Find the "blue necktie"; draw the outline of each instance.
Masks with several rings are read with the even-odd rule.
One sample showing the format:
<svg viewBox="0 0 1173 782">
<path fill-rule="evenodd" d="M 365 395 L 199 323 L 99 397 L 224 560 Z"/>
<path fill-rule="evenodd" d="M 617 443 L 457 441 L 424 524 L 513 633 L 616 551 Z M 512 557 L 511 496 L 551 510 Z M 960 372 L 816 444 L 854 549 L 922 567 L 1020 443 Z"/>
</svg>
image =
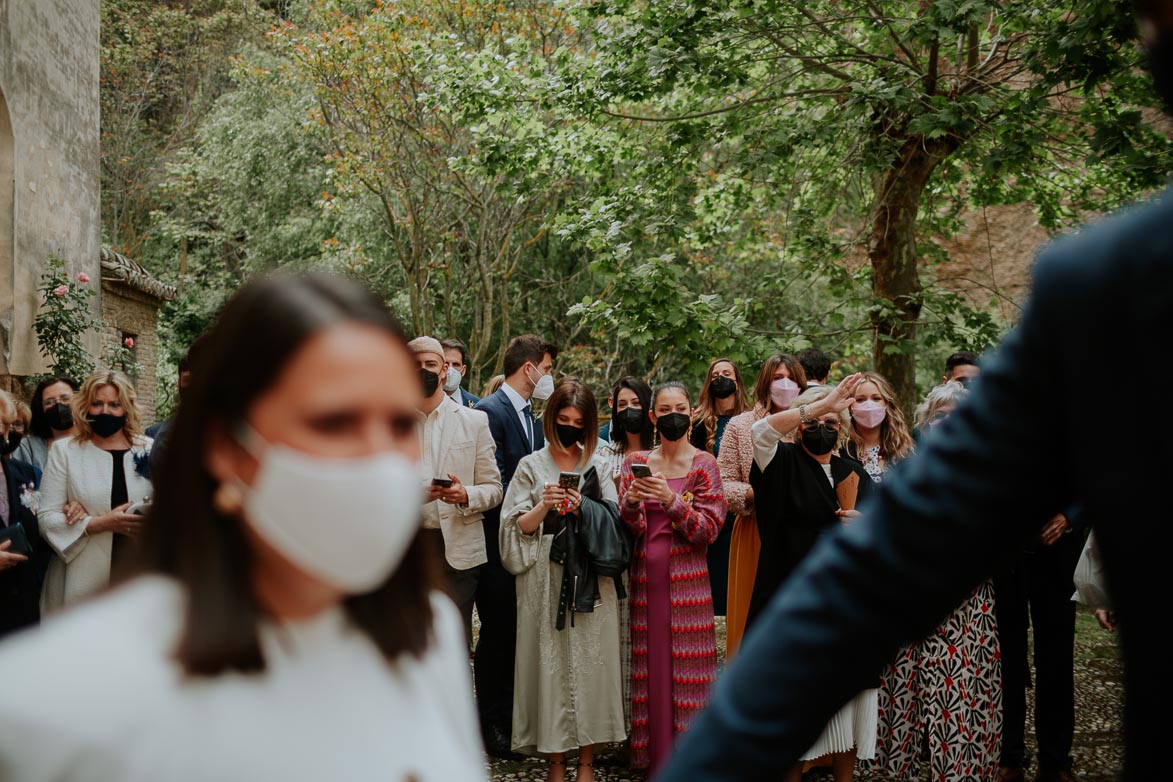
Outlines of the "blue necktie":
<svg viewBox="0 0 1173 782">
<path fill-rule="evenodd" d="M 527 427 L 527 434 L 529 439 L 528 444 L 528 448 L 531 452 L 535 447 L 533 427 L 532 406 L 528 403 L 523 409 L 524 416 Z"/>
</svg>

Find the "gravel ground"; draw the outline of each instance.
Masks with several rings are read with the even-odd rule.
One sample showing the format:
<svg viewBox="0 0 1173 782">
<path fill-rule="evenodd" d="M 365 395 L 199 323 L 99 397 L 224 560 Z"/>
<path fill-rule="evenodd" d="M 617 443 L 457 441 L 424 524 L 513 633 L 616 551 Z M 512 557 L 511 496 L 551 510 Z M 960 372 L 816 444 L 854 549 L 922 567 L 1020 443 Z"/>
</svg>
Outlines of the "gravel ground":
<svg viewBox="0 0 1173 782">
<path fill-rule="evenodd" d="M 1074 748 L 1075 776 L 1087 782 L 1111 782 L 1117 779 L 1123 764 L 1123 743 L 1121 731 L 1122 673 L 1114 636 L 1100 629 L 1089 613 L 1081 611 L 1077 621 L 1075 678 L 1076 718 Z M 646 781 L 646 775 L 628 768 L 623 747 L 609 744 L 596 750 L 595 777 L 600 782 Z M 523 782 L 545 780 L 545 762 L 535 759 L 516 762 L 494 760 L 491 764 L 492 779 L 496 781 Z M 1028 695 L 1027 738 L 1028 750 L 1033 750 L 1033 702 Z M 859 773 L 855 778 L 869 782 L 897 782 L 894 778 L 879 773 Z M 724 648 L 724 619 L 717 618 L 718 648 Z M 811 780 L 830 780 L 830 775 L 814 770 L 805 777 Z M 571 762 L 566 779 L 573 781 L 575 776 Z M 919 779 L 928 780 L 927 764 Z"/>
</svg>

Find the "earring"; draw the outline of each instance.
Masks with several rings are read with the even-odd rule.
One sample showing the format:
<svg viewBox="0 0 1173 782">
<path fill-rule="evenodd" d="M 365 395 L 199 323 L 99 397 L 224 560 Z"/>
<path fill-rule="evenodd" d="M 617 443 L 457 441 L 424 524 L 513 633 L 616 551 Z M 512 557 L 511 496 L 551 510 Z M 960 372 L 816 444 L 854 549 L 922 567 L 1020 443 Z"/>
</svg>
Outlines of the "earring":
<svg viewBox="0 0 1173 782">
<path fill-rule="evenodd" d="M 222 481 L 216 489 L 212 498 L 212 504 L 215 510 L 224 516 L 233 517 L 239 514 L 243 506 L 243 498 L 239 489 L 236 485 Z"/>
</svg>

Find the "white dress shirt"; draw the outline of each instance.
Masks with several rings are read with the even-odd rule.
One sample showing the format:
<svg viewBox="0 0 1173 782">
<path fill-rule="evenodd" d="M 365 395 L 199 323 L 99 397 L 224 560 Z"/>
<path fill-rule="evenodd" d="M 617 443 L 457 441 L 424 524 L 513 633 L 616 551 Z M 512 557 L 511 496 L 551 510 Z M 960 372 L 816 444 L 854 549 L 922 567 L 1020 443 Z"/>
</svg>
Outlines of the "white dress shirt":
<svg viewBox="0 0 1173 782">
<path fill-rule="evenodd" d="M 763 472 L 772 460 L 777 451 L 778 443 L 783 440 L 784 435 L 780 433 L 770 424 L 767 416 L 753 423 L 751 430 L 754 453 L 754 461 Z"/>
<path fill-rule="evenodd" d="M 529 437 L 531 450 L 533 448 L 535 439 L 532 427 L 537 426 L 536 422 L 532 417 L 532 406 L 530 416 L 526 416 L 525 409 L 527 406 L 531 406 L 531 402 L 523 397 L 507 383 L 503 383 L 501 387 L 514 406 L 515 410 L 522 425 L 522 429 Z"/>
</svg>

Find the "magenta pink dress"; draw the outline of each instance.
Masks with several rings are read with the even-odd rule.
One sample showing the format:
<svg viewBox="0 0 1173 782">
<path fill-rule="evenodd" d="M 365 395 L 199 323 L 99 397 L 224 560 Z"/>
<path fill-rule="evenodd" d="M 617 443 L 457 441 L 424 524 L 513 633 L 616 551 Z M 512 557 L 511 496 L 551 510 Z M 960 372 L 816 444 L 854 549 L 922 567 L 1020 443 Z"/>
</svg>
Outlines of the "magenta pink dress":
<svg viewBox="0 0 1173 782">
<path fill-rule="evenodd" d="M 653 775 L 670 755 L 674 738 L 673 677 L 670 561 L 673 537 L 671 520 L 659 502 L 649 500 L 646 504 L 647 534 L 648 687 L 648 693 L 651 769 Z M 673 491 L 679 493 L 687 480 L 683 477 L 666 481 Z"/>
</svg>

